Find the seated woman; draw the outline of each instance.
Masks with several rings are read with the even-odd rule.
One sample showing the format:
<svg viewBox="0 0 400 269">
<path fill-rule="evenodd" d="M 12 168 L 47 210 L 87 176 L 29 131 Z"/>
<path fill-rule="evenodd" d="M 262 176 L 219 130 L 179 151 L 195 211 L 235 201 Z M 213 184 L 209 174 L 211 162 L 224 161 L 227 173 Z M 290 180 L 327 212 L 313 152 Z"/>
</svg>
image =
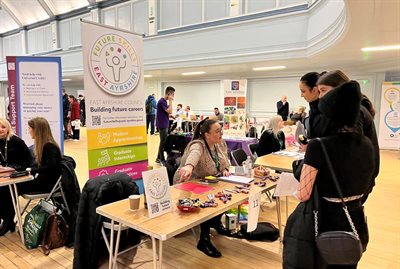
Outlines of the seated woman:
<svg viewBox="0 0 400 269">
<path fill-rule="evenodd" d="M 183 155 L 180 166 L 176 172 L 174 178 L 174 182 L 179 183 L 197 178 L 204 178 L 205 176 L 218 175 L 228 176 L 230 163 L 228 157 L 226 144 L 222 139 L 222 128 L 218 121 L 206 118 L 206 119 L 198 123 L 194 131 L 193 138 L 186 148 Z M 224 229 L 220 220 L 221 216 L 219 215 L 201 224 L 201 230 L 200 239 L 196 247 L 210 257 L 220 257 L 221 254 L 210 241 L 210 227 L 212 227 L 219 232 L 223 232 Z"/>
<path fill-rule="evenodd" d="M 35 179 L 34 180 L 18 184 L 17 186 L 19 194 L 22 194 L 34 192 L 50 192 L 61 174 L 60 164 L 62 160 L 62 155 L 59 147 L 53 137 L 49 124 L 45 118 L 37 117 L 28 121 L 29 131 L 30 135 L 35 142 L 34 148 L 35 158 L 38 165 L 37 167 L 33 167 L 31 172 Z M 3 234 L 12 229 L 15 225 L 12 220 L 13 220 L 15 214 L 10 195 L 9 193 L 8 195 L 0 196 L 2 206 L 0 209 L 0 214 L 3 214 L 4 218 L 10 221 L 9 228 L 2 230 Z M 27 149 L 29 156 L 30 156 L 28 147 Z"/>
<path fill-rule="evenodd" d="M 306 116 L 305 109 L 307 108 L 304 106 L 298 106 L 295 111 L 290 115 L 290 119 L 295 122 L 299 121 L 303 123 Z"/>
<path fill-rule="evenodd" d="M 262 134 L 259 143 L 258 149 L 256 150 L 257 156 L 261 156 L 285 149 L 285 136 L 282 130 L 284 127 L 284 123 L 281 116 L 277 115 L 272 117 L 269 122 L 268 127 Z"/>
<path fill-rule="evenodd" d="M 0 162 L 1 166 L 6 167 L 11 167 L 18 171 L 22 171 L 31 165 L 32 159 L 30 152 L 27 146 L 23 140 L 14 134 L 10 124 L 6 119 L 0 118 Z M 0 210 L 0 235 L 3 235 L 10 230 L 14 231 L 15 225 L 13 219 L 13 207 L 11 201 L 10 191 L 8 186 L 3 186 L 5 187 L 0 187 L 0 201 L 1 205 Z M 10 204 L 11 208 L 5 206 L 3 202 L 4 199 L 9 199 Z"/>
</svg>

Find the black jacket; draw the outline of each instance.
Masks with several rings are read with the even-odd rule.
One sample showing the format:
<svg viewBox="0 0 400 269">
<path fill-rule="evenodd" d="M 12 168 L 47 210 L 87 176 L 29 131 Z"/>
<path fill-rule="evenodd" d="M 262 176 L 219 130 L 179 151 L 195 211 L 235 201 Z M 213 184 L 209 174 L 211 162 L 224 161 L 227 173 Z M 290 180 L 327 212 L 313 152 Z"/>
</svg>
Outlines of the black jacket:
<svg viewBox="0 0 400 269">
<path fill-rule="evenodd" d="M 7 166 L 12 167 L 18 171 L 22 171 L 31 166 L 32 160 L 32 156 L 27 146 L 23 140 L 17 136 L 13 135 L 8 142 L 4 139 L 0 139 L 0 164 L 3 166 Z M 5 147 L 7 143 L 7 153 Z"/>
<path fill-rule="evenodd" d="M 269 154 L 273 152 L 279 151 L 285 149 L 285 136 L 283 132 L 281 130 L 278 134 L 276 138 L 272 131 L 273 130 L 267 130 L 263 132 L 259 141 L 259 145 L 256 151 L 258 157 Z M 282 145 L 281 146 L 280 141 L 284 141 Z"/>
<path fill-rule="evenodd" d="M 74 254 L 73 269 L 85 269 L 98 268 L 99 252 L 104 243 L 101 237 L 101 230 L 103 218 L 96 213 L 96 208 L 99 206 L 126 198 L 130 195 L 139 193 L 136 183 L 127 175 L 123 173 L 116 173 L 116 174 L 97 177 L 88 180 L 84 187 L 80 198 L 78 215 L 77 219 L 75 235 Z"/>
<path fill-rule="evenodd" d="M 284 105 L 282 101 L 278 101 L 277 104 L 277 114 L 281 116 L 282 116 L 283 120 L 286 120 L 289 114 L 289 104 L 287 101 Z"/>
</svg>

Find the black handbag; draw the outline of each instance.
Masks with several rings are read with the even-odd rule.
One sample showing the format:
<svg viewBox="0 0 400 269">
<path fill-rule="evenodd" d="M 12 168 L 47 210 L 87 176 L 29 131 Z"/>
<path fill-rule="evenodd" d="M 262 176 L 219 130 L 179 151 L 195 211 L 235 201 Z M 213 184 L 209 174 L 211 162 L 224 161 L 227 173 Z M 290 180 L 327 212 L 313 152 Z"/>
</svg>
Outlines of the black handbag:
<svg viewBox="0 0 400 269">
<path fill-rule="evenodd" d="M 345 203 L 341 189 L 324 144 L 320 138 L 317 138 L 320 142 L 325 156 L 328 167 L 331 173 L 343 207 L 344 212 L 351 227 L 352 232 L 344 231 L 331 231 L 320 233 L 318 233 L 318 207 L 314 212 L 315 232 L 316 244 L 319 254 L 326 264 L 344 265 L 357 264 L 361 258 L 363 250 L 360 238 Z"/>
</svg>

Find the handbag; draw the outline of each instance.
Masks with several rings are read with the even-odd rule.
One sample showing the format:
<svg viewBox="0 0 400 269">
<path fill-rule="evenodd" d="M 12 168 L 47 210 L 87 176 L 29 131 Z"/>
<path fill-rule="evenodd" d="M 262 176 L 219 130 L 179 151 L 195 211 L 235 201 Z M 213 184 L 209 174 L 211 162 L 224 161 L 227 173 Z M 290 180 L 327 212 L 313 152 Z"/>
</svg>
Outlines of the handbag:
<svg viewBox="0 0 400 269">
<path fill-rule="evenodd" d="M 255 230 L 251 232 L 247 232 L 247 224 L 242 224 L 240 228 L 240 231 L 244 238 L 250 240 L 263 241 L 267 241 L 271 242 L 276 241 L 279 237 L 279 229 L 278 229 L 272 224 L 268 222 L 259 222 Z"/>
<path fill-rule="evenodd" d="M 45 255 L 49 254 L 51 249 L 58 248 L 64 246 L 68 236 L 69 231 L 69 227 L 66 222 L 60 211 L 57 213 L 54 211 L 48 218 L 46 223 L 46 227 L 44 232 L 42 241 L 40 246 L 42 251 Z"/>
<path fill-rule="evenodd" d="M 351 232 L 345 231 L 331 231 L 320 233 L 318 233 L 318 207 L 314 212 L 315 232 L 316 244 L 319 254 L 325 262 L 327 264 L 344 265 L 357 264 L 361 258 L 363 251 L 360 238 L 344 201 L 342 192 L 334 171 L 324 143 L 320 138 L 317 138 L 320 142 L 325 156 L 328 167 L 330 171 L 341 201 L 344 212 L 352 230 Z"/>
</svg>

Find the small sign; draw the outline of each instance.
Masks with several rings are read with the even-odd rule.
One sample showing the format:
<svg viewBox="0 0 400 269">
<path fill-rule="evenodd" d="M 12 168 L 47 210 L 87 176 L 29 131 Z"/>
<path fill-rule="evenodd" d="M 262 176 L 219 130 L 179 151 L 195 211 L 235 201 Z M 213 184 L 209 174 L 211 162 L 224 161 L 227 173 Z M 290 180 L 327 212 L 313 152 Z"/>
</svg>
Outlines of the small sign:
<svg viewBox="0 0 400 269">
<path fill-rule="evenodd" d="M 259 216 L 260 204 L 261 196 L 261 192 L 259 192 L 250 196 L 248 201 L 249 203 L 248 219 L 247 228 L 247 232 L 251 232 L 255 230 L 257 227 L 258 220 Z"/>
<path fill-rule="evenodd" d="M 166 213 L 172 211 L 172 202 L 168 177 L 167 170 L 164 166 L 161 168 L 142 172 L 143 179 L 144 189 L 146 196 L 146 200 L 148 207 L 149 217 L 152 218 Z"/>
</svg>

